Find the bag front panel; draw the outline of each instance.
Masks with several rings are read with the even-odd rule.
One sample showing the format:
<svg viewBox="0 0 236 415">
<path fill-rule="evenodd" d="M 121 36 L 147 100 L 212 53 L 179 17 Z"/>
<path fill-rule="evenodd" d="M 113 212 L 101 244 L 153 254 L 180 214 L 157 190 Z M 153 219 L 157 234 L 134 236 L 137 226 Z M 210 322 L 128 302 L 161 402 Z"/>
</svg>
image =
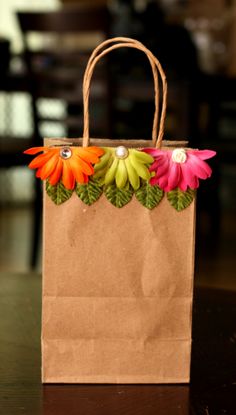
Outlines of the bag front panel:
<svg viewBox="0 0 236 415">
<path fill-rule="evenodd" d="M 121 209 L 114 208 L 103 196 L 91 207 L 86 206 L 74 195 L 64 204 L 56 207 L 45 194 L 44 215 L 44 272 L 43 295 L 43 378 L 45 382 L 137 382 L 188 382 L 191 339 L 191 315 L 192 299 L 195 203 L 180 213 L 175 211 L 164 198 L 158 206 L 151 211 L 145 209 L 133 198 L 129 204 Z"/>
</svg>

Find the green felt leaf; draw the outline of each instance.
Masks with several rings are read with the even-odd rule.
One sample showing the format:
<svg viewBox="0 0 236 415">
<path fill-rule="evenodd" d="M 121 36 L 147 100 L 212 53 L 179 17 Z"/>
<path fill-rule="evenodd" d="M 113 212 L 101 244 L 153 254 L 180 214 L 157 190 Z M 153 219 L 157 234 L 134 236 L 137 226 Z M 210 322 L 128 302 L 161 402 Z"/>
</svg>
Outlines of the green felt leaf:
<svg viewBox="0 0 236 415">
<path fill-rule="evenodd" d="M 191 204 L 195 196 L 195 191 L 191 189 L 188 189 L 188 190 L 184 192 L 182 191 L 178 188 L 175 189 L 169 192 L 167 192 L 167 198 L 172 206 L 178 211 L 181 211 L 187 207 Z"/>
<path fill-rule="evenodd" d="M 56 205 L 59 205 L 63 203 L 69 199 L 72 196 L 73 190 L 69 190 L 65 188 L 63 184 L 60 182 L 55 185 L 51 185 L 49 182 L 49 180 L 47 180 L 46 183 L 46 191 L 48 195 L 51 199 Z"/>
<path fill-rule="evenodd" d="M 141 186 L 137 191 L 136 189 L 135 195 L 138 201 L 145 207 L 151 210 L 152 209 L 158 205 L 162 199 L 164 194 L 163 190 L 158 186 L 152 186 L 147 182 L 143 182 Z"/>
<path fill-rule="evenodd" d="M 126 187 L 121 189 L 117 188 L 115 184 L 114 184 L 106 186 L 104 192 L 106 197 L 109 201 L 111 203 L 115 206 L 119 208 L 120 208 L 127 204 L 132 199 L 133 191 L 130 187 L 126 186 Z"/>
<path fill-rule="evenodd" d="M 91 205 L 97 201 L 101 195 L 103 191 L 102 187 L 99 184 L 99 183 L 90 179 L 88 183 L 83 185 L 77 184 L 75 191 L 77 195 L 85 204 L 90 206 Z"/>
<path fill-rule="evenodd" d="M 93 175 L 92 177 L 94 177 L 90 179 L 90 181 L 92 180 L 94 182 L 100 187 L 104 187 L 103 186 L 105 182 L 105 176 L 101 177 L 96 177 L 96 179 Z"/>
</svg>

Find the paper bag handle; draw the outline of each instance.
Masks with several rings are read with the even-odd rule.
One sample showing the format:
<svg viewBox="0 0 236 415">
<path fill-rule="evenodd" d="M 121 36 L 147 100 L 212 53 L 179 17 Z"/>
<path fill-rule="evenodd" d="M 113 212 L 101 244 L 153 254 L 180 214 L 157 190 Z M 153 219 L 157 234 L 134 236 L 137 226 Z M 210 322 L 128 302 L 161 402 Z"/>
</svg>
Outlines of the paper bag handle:
<svg viewBox="0 0 236 415">
<path fill-rule="evenodd" d="M 111 51 L 123 47 L 128 47 L 138 49 L 144 52 L 148 58 L 152 68 L 154 82 L 155 104 L 155 109 L 153 125 L 152 136 L 153 145 L 158 148 L 161 147 L 164 130 L 164 125 L 166 113 L 167 93 L 167 86 L 165 74 L 161 65 L 157 58 L 152 53 L 149 49 L 148 49 L 140 42 L 130 38 L 119 37 L 115 38 L 109 39 L 99 45 L 93 52 L 88 62 L 85 72 L 83 82 L 83 94 L 84 116 L 83 146 L 89 146 L 89 100 L 91 79 L 93 74 L 94 69 L 98 61 L 105 55 Z M 160 123 L 158 137 L 157 135 L 159 108 L 159 97 L 158 74 L 159 72 L 162 82 L 162 87 L 163 91 L 162 100 L 162 107 L 160 119 Z M 115 44 L 100 52 L 104 47 L 111 43 L 115 43 Z"/>
<path fill-rule="evenodd" d="M 123 47 L 123 43 L 129 44 L 131 43 L 135 45 L 139 44 L 143 48 L 143 44 L 140 42 L 131 38 L 123 37 L 117 37 L 115 38 L 109 39 L 103 42 L 95 48 L 91 55 L 86 68 L 84 76 L 84 88 L 87 92 L 87 96 L 84 94 L 87 98 L 87 104 L 89 99 L 89 90 L 87 89 L 88 85 L 86 85 L 86 81 L 89 75 L 90 69 L 93 61 L 100 53 L 103 48 L 109 44 L 117 42 L 121 42 L 119 47 Z M 154 147 L 157 139 L 157 128 L 159 112 L 159 97 L 158 74 L 156 65 L 152 58 L 148 56 L 152 69 L 154 79 L 155 99 L 155 111 L 153 123 L 153 134 L 152 132 L 153 141 Z M 89 122 L 88 117 L 84 123 L 84 136 L 89 137 Z M 129 45 L 124 45 L 124 47 L 132 47 Z M 88 115 L 89 113 L 88 109 L 87 111 Z M 84 111 L 84 117 L 86 112 Z M 110 49 L 111 50 L 114 48 Z"/>
</svg>

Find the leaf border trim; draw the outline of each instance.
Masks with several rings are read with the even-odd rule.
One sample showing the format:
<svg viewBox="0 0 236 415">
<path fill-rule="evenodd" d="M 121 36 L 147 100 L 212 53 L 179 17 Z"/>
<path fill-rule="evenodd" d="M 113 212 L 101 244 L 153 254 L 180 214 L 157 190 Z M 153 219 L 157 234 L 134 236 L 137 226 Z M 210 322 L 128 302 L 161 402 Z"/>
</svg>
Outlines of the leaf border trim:
<svg viewBox="0 0 236 415">
<path fill-rule="evenodd" d="M 74 192 L 83 203 L 89 206 L 93 205 L 100 198 L 103 193 L 108 201 L 114 206 L 118 208 L 121 208 L 130 202 L 134 196 L 139 203 L 147 209 L 151 210 L 158 206 L 166 194 L 167 199 L 172 207 L 178 212 L 180 212 L 188 207 L 193 201 L 196 195 L 196 190 L 188 188 L 185 192 L 177 188 L 169 192 L 165 192 L 158 186 L 151 186 L 148 182 L 143 180 L 140 187 L 136 191 L 129 185 L 122 189 L 120 189 L 114 184 L 108 185 L 104 185 L 99 182 L 99 180 L 91 180 L 86 184 L 77 184 L 74 190 L 69 190 L 65 188 L 61 181 L 55 185 L 51 185 L 47 179 L 45 189 L 47 194 L 54 203 L 59 206 L 71 198 L 71 197 Z"/>
</svg>

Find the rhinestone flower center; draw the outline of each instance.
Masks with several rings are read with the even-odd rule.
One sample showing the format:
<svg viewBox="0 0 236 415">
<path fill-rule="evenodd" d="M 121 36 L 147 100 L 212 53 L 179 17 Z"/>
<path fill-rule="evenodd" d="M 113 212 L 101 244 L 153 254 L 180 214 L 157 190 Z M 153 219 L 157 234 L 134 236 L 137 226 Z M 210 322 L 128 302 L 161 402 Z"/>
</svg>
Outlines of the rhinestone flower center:
<svg viewBox="0 0 236 415">
<path fill-rule="evenodd" d="M 65 147 L 60 150 L 60 154 L 61 158 L 67 160 L 65 159 L 69 159 L 72 155 L 72 151 L 69 147 Z"/>
<path fill-rule="evenodd" d="M 173 161 L 177 163 L 185 163 L 187 159 L 187 155 L 185 149 L 181 148 L 179 149 L 174 149 L 172 153 L 172 161 Z"/>
<path fill-rule="evenodd" d="M 119 159 L 124 159 L 128 157 L 129 152 L 127 148 L 123 146 L 120 146 L 116 148 L 115 153 L 116 157 Z"/>
</svg>

